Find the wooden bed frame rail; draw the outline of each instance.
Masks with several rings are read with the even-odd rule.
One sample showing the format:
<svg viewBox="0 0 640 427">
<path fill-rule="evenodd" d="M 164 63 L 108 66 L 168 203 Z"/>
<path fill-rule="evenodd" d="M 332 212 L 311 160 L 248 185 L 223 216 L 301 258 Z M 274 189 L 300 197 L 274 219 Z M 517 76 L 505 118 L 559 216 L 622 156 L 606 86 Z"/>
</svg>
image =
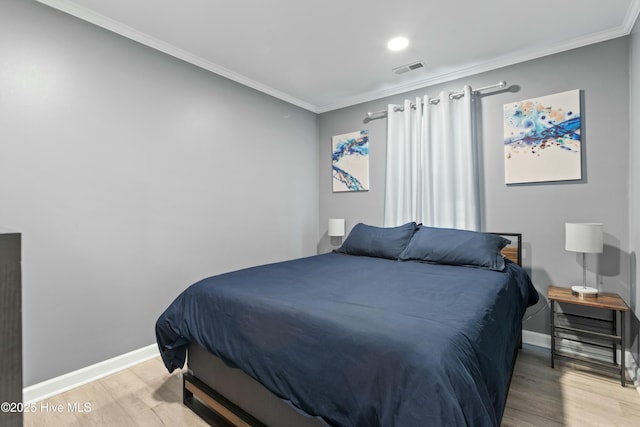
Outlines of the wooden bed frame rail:
<svg viewBox="0 0 640 427">
<path fill-rule="evenodd" d="M 183 373 L 183 404 L 207 421 L 207 417 L 213 415 L 204 411 L 208 410 L 213 411 L 214 419 L 217 414 L 224 420 L 221 422 L 214 421 L 216 425 L 224 423 L 232 425 L 236 427 L 268 427 L 256 419 L 202 381 L 189 373 Z"/>
</svg>

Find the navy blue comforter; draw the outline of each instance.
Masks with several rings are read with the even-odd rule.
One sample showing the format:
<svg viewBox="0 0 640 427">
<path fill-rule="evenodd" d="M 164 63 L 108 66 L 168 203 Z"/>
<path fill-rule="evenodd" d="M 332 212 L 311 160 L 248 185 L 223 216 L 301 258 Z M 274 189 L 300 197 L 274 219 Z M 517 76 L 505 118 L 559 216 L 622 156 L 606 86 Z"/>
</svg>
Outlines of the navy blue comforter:
<svg viewBox="0 0 640 427">
<path fill-rule="evenodd" d="M 500 424 L 513 358 L 525 308 L 537 301 L 537 294 L 523 268 L 509 262 L 503 272 L 472 268 L 399 261 L 332 253 L 251 268 L 208 278 L 194 284 L 177 297 L 156 322 L 156 335 L 161 354 L 168 371 L 183 367 L 188 343 L 196 342 L 231 366 L 240 368 L 281 398 L 332 426 L 496 426 Z"/>
</svg>

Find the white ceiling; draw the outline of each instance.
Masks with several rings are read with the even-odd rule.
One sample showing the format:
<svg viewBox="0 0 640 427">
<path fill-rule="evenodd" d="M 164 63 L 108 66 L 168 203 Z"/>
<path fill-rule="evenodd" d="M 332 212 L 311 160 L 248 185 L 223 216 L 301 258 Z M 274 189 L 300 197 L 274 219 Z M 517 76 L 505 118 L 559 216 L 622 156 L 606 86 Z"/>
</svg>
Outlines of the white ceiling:
<svg viewBox="0 0 640 427">
<path fill-rule="evenodd" d="M 640 0 L 538 0 L 534 2 L 501 0 L 270 0 L 37 0 L 51 6 L 216 73 L 314 112 L 319 113 L 438 83 L 581 46 L 626 35 L 630 32 L 640 11 Z M 400 53 L 386 50 L 387 39 L 403 34 L 411 40 L 409 47 Z M 392 69 L 418 60 L 425 60 L 426 68 L 400 75 L 395 74 Z"/>
</svg>

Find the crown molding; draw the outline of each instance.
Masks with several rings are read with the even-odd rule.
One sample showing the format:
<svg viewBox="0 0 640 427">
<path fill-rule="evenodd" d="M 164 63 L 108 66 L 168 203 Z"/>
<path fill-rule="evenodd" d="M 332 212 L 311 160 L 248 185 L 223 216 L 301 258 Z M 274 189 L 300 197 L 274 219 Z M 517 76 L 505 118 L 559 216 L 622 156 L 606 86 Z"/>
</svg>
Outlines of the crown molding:
<svg viewBox="0 0 640 427">
<path fill-rule="evenodd" d="M 633 0 L 629 6 L 629 9 L 625 18 L 623 26 L 627 30 L 627 34 L 632 32 L 640 14 L 640 0 Z M 640 31 L 640 24 L 637 30 L 635 31 Z"/>
<path fill-rule="evenodd" d="M 626 19 L 624 25 L 611 29 L 587 35 L 550 48 L 539 49 L 534 48 L 526 51 L 502 56 L 489 61 L 480 63 L 458 70 L 431 76 L 423 79 L 386 89 L 373 91 L 347 98 L 340 102 L 316 107 L 318 113 L 323 113 L 403 93 L 443 83 L 524 62 L 559 53 L 628 35 L 632 29 L 640 11 L 640 0 L 636 0 L 632 3 L 635 7 L 631 8 L 627 18 L 633 14 L 633 19 Z"/>
<path fill-rule="evenodd" d="M 119 22 L 80 6 L 68 0 L 36 0 L 41 3 L 98 26 L 179 59 L 256 90 L 312 112 L 317 113 L 316 106 L 261 83 L 186 51 Z"/>
<path fill-rule="evenodd" d="M 39 2 L 96 25 L 157 50 L 256 90 L 314 113 L 319 114 L 431 86 L 543 57 L 630 34 L 640 14 L 640 0 L 632 0 L 623 24 L 618 27 L 574 39 L 551 48 L 533 48 L 517 54 L 502 56 L 489 61 L 472 65 L 466 68 L 436 75 L 432 75 L 427 78 L 379 90 L 375 90 L 345 98 L 335 103 L 318 106 L 297 98 L 195 55 L 85 8 L 81 7 L 69 0 L 36 0 Z"/>
</svg>

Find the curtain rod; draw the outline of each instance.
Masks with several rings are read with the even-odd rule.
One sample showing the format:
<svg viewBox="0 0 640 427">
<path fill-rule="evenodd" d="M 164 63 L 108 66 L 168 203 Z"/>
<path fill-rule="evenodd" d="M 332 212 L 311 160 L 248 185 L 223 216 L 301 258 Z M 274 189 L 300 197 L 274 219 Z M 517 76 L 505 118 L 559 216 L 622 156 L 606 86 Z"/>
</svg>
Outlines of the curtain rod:
<svg viewBox="0 0 640 427">
<path fill-rule="evenodd" d="M 492 85 L 491 85 L 472 90 L 472 95 L 489 89 L 498 88 L 502 88 L 506 86 L 506 81 L 501 81 L 497 83 Z M 371 119 L 384 117 L 388 114 L 386 110 L 375 112 L 367 112 L 367 118 Z M 449 94 L 450 99 L 456 99 L 462 97 L 465 93 L 461 91 Z M 434 105 L 440 103 L 440 98 L 434 98 L 429 101 Z M 394 108 L 394 111 L 404 111 L 404 106 L 399 106 Z"/>
</svg>

